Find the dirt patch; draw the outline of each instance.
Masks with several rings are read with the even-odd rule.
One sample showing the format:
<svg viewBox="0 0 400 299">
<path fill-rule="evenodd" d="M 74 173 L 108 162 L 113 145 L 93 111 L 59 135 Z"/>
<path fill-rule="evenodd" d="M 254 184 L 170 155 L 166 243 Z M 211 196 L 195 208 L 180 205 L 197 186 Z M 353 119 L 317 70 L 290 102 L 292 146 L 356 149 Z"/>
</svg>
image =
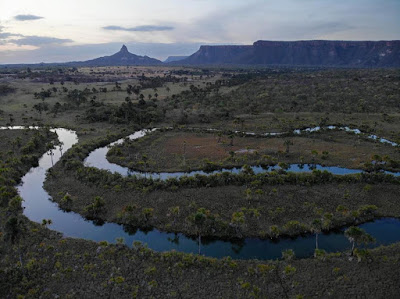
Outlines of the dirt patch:
<svg viewBox="0 0 400 299">
<path fill-rule="evenodd" d="M 118 146 L 108 154 L 108 159 L 112 162 L 144 171 L 181 171 L 204 168 L 211 162 L 223 167 L 230 167 L 251 164 L 263 163 L 267 164 L 280 162 L 293 163 L 318 163 L 330 166 L 339 166 L 358 169 L 362 169 L 365 163 L 371 161 L 373 155 L 377 153 L 381 156 L 386 155 L 395 160 L 400 160 L 400 153 L 395 147 L 368 140 L 363 137 L 344 132 L 330 131 L 310 134 L 302 136 L 263 138 L 220 135 L 213 133 L 199 133 L 175 131 L 157 132 L 136 141 L 131 141 Z"/>
</svg>

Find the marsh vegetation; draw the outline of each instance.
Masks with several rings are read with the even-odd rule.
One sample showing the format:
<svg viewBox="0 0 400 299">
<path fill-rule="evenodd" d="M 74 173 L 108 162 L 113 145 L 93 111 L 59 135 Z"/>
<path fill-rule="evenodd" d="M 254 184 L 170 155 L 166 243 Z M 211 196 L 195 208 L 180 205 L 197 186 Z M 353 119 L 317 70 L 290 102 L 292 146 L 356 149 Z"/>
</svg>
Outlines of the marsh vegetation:
<svg viewBox="0 0 400 299">
<path fill-rule="evenodd" d="M 75 297 L 121 296 L 146 297 L 267 297 L 315 297 L 384 294 L 391 298 L 398 290 L 399 243 L 370 250 L 362 245 L 373 240 L 357 228 L 350 227 L 346 234 L 349 240 L 347 252 L 327 253 L 318 244 L 318 235 L 333 229 L 355 225 L 383 217 L 400 217 L 398 201 L 399 179 L 381 171 L 399 171 L 400 148 L 369 139 L 365 136 L 334 130 L 298 135 L 294 134 L 268 137 L 246 136 L 235 131 L 261 133 L 286 132 L 309 127 L 335 125 L 350 126 L 398 143 L 400 134 L 399 70 L 288 69 L 252 69 L 153 67 L 105 67 L 101 68 L 72 68 L 0 69 L 0 125 L 41 125 L 42 130 L 1 130 L 0 223 L 0 293 L 2 297 L 70 296 Z M 205 243 L 208 237 L 239 240 L 247 237 L 280 239 L 310 233 L 316 234 L 316 250 L 313 258 L 295 259 L 296 252 L 285 251 L 280 260 L 269 261 L 220 259 L 176 252 L 156 252 L 137 242 L 129 249 L 120 238 L 113 244 L 64 237 L 50 229 L 59 219 L 45 219 L 38 224 L 24 216 L 20 198 L 15 187 L 22 177 L 54 143 L 56 137 L 48 131 L 50 127 L 74 128 L 80 141 L 50 169 L 44 187 L 62 210 L 75 212 L 87 218 L 124 224 L 131 229 L 156 230 L 185 234 Z M 115 174 L 85 165 L 84 161 L 90 152 L 141 129 L 155 127 L 172 129 L 156 131 L 136 141 L 127 141 L 109 149 L 109 161 L 137 170 L 148 172 L 169 172 L 244 167 L 240 173 L 227 173 L 163 180 Z M 365 170 L 362 174 L 340 176 L 325 172 L 292 173 L 285 170 L 291 163 L 336 166 Z M 278 165 L 280 170 L 259 174 L 252 172 L 251 165 Z"/>
</svg>

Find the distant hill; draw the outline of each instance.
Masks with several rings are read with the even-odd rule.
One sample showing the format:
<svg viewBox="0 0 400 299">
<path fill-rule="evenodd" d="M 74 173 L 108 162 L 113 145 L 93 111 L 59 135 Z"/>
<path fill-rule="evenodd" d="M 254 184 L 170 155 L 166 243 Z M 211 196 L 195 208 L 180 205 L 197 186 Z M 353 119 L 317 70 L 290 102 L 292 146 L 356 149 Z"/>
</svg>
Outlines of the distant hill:
<svg viewBox="0 0 400 299">
<path fill-rule="evenodd" d="M 98 58 L 91 60 L 79 62 L 71 62 L 67 63 L 68 65 L 79 66 L 123 66 L 132 65 L 130 66 L 159 65 L 163 63 L 161 61 L 147 56 L 141 56 L 130 53 L 125 45 L 123 45 L 120 51 L 110 56 L 106 56 Z"/>
<path fill-rule="evenodd" d="M 60 63 L 20 64 L 0 65 L 0 67 L 71 66 L 81 67 L 86 66 L 147 66 L 168 64 L 169 65 L 247 65 L 302 66 L 345 67 L 400 67 L 400 40 L 388 41 L 341 41 L 312 40 L 308 41 L 258 41 L 251 45 L 232 45 L 210 46 L 201 46 L 199 50 L 190 56 L 170 56 L 164 62 L 147 56 L 141 56 L 130 53 L 124 44 L 120 51 L 110 56 L 106 56 L 86 61 L 80 61 Z"/>
<path fill-rule="evenodd" d="M 182 64 L 196 65 L 211 64 L 263 65 L 290 65 L 313 66 L 364 67 L 400 67 L 400 41 L 333 41 L 316 40 L 312 41 L 257 41 L 253 45 L 245 46 L 201 46 L 199 50 L 187 58 L 178 63 Z"/>
<path fill-rule="evenodd" d="M 170 56 L 165 60 L 162 62 L 167 63 L 173 62 L 180 61 L 189 57 L 190 56 Z"/>
</svg>

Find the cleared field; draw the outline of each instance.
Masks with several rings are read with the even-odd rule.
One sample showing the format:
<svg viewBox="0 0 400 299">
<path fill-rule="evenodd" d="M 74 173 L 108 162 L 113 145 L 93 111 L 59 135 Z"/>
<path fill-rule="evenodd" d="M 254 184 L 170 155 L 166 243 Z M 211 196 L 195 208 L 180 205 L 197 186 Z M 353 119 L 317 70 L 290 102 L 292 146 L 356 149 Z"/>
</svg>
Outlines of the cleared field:
<svg viewBox="0 0 400 299">
<path fill-rule="evenodd" d="M 110 150 L 107 158 L 111 161 L 132 168 L 142 170 L 166 171 L 171 172 L 192 169 L 202 169 L 210 162 L 226 167 L 238 165 L 263 163 L 265 164 L 281 162 L 292 163 L 318 163 L 333 166 L 340 166 L 350 168 L 363 168 L 364 163 L 371 161 L 373 155 L 377 154 L 389 157 L 394 160 L 400 160 L 400 154 L 397 148 L 375 142 L 369 141 L 359 136 L 343 132 L 331 131 L 300 136 L 283 138 L 261 138 L 232 136 L 207 133 L 197 133 L 177 131 L 169 131 L 165 132 L 156 132 L 136 141 L 129 141 Z"/>
</svg>

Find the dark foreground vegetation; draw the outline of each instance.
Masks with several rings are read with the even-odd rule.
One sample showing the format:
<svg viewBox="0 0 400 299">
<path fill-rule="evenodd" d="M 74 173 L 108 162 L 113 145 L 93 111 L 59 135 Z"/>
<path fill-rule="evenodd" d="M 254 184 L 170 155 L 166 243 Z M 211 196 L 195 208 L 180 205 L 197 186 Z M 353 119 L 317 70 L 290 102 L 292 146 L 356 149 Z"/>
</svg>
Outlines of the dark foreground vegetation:
<svg viewBox="0 0 400 299">
<path fill-rule="evenodd" d="M 0 294 L 2 298 L 26 298 L 81 297 L 90 298 L 109 297 L 113 298 L 130 297 L 136 298 L 151 297 L 157 298 L 176 297 L 248 297 L 253 298 L 276 297 L 285 298 L 370 296 L 392 298 L 398 291 L 399 264 L 400 258 L 398 245 L 384 247 L 365 252 L 356 250 L 356 258 L 349 258 L 347 254 L 325 254 L 321 252 L 313 259 L 298 260 L 289 252 L 285 253 L 283 261 L 235 261 L 227 258 L 221 260 L 173 252 L 157 253 L 136 242 L 131 250 L 124 245 L 111 245 L 104 242 L 96 243 L 88 241 L 62 238 L 60 234 L 48 230 L 44 221 L 42 225 L 28 221 L 21 213 L 20 203 L 14 195 L 2 192 L 2 199 L 0 224 L 2 241 L 0 245 L 1 258 L 0 263 Z M 14 183 L 5 180 L 3 188 Z M 13 179 L 18 181 L 18 175 L 14 174 Z M 35 153 L 45 152 L 38 149 Z M 26 164 L 25 171 L 30 165 Z"/>
<path fill-rule="evenodd" d="M 275 238 L 281 235 L 296 235 L 312 231 L 312 222 L 316 219 L 322 219 L 321 230 L 327 230 L 349 224 L 361 223 L 382 216 L 399 217 L 400 211 L 397 207 L 397 194 L 400 184 L 399 178 L 378 172 L 353 175 L 333 175 L 327 172 L 316 171 L 296 174 L 282 170 L 269 173 L 254 174 L 250 168 L 245 168 L 240 174 L 224 173 L 209 175 L 200 175 L 163 180 L 147 178 L 127 177 L 83 165 L 82 160 L 92 150 L 116 138 L 110 138 L 75 147 L 54 167 L 45 184 L 46 188 L 62 208 L 80 213 L 87 217 L 126 224 L 132 227 L 156 227 L 163 230 L 185 233 L 191 235 L 201 234 L 207 236 L 230 238 L 255 236 L 264 238 L 269 237 Z M 199 213 L 204 215 L 205 221 L 200 225 L 194 220 Z M 114 200 L 117 193 L 118 201 Z"/>
<path fill-rule="evenodd" d="M 133 233 L 137 228 L 179 232 L 195 237 L 206 236 L 228 239 L 249 237 L 274 238 L 327 231 L 346 225 L 353 225 L 382 217 L 400 217 L 398 198 L 400 178 L 382 173 L 382 169 L 398 171 L 399 151 L 394 147 L 342 132 L 325 132 L 298 137 L 290 135 L 273 138 L 242 137 L 232 131 L 281 132 L 318 125 L 348 125 L 398 142 L 399 137 L 399 70 L 345 70 L 269 69 L 263 70 L 130 68 L 73 69 L 1 70 L 1 76 L 13 79 L 1 86 L 0 125 L 41 124 L 72 128 L 78 132 L 79 141 L 49 172 L 45 185 L 47 191 L 63 210 L 74 211 L 87 218 L 121 223 Z M 316 249 L 314 257 L 298 260 L 291 251 L 283 252 L 280 260 L 269 261 L 220 259 L 175 252 L 155 252 L 138 243 L 128 248 L 120 238 L 113 244 L 67 238 L 47 228 L 55 219 L 46 219 L 40 224 L 25 218 L 15 185 L 45 151 L 55 136 L 47 131 L 0 131 L 0 170 L 0 298 L 171 298 L 327 298 L 396 298 L 400 290 L 400 243 L 369 250 L 359 246 L 372 241 L 366 234 L 351 226 L 346 233 L 351 251 L 331 254 Z M 279 165 L 281 170 L 257 175 L 247 166 L 238 174 L 227 173 L 165 180 L 126 177 L 83 165 L 83 161 L 91 151 L 143 127 L 175 126 L 175 131 L 162 131 L 139 142 L 128 143 L 110 151 L 110 160 L 139 170 L 152 171 L 202 169 L 211 170 L 227 166 L 259 165 Z M 296 174 L 285 171 L 288 163 L 316 163 L 366 169 L 367 173 L 341 176 L 319 171 L 305 174 Z M 207 147 L 208 162 L 198 155 L 191 155 L 192 137 L 209 138 L 210 133 L 188 131 L 189 127 L 222 129 L 224 135 L 211 134 L 216 147 L 225 148 L 221 157 Z M 177 150 L 160 153 L 170 138 L 176 138 Z"/>
</svg>

